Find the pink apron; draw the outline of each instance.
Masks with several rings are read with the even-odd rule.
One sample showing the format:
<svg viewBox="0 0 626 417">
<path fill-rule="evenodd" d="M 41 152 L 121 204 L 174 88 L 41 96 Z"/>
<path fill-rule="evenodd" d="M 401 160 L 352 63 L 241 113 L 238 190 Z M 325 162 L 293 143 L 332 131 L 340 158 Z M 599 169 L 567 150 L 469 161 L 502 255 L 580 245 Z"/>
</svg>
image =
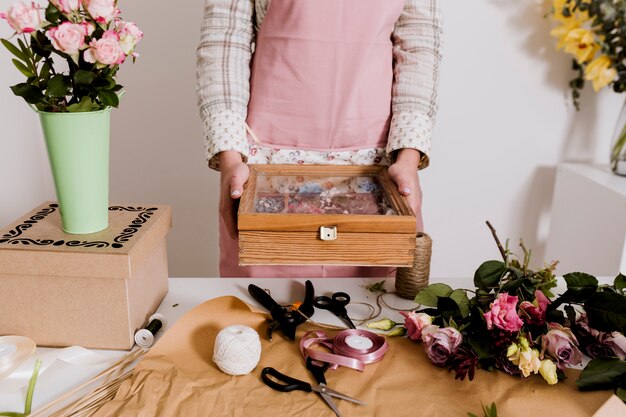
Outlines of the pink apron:
<svg viewBox="0 0 626 417">
<path fill-rule="evenodd" d="M 271 0 L 257 37 L 252 63 L 247 123 L 263 145 L 280 148 L 334 151 L 381 147 L 385 147 L 391 116 L 391 94 L 393 78 L 392 30 L 404 7 L 404 0 Z M 390 274 L 390 268 L 370 267 L 302 266 L 260 266 L 242 267 L 238 265 L 238 248 L 236 239 L 231 239 L 220 218 L 220 273 L 222 277 L 379 277 Z"/>
</svg>

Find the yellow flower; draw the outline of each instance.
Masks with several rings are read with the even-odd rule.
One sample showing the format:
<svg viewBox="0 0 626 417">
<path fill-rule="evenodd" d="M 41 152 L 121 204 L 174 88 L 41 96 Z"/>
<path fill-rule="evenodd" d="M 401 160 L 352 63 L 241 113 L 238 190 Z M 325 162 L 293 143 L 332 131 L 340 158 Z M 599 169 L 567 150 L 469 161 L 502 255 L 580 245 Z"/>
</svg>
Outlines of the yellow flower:
<svg viewBox="0 0 626 417">
<path fill-rule="evenodd" d="M 528 377 L 531 373 L 537 374 L 540 368 L 541 362 L 539 358 L 539 352 L 537 349 L 523 348 L 520 353 L 518 367 L 522 373 L 523 377 Z"/>
<path fill-rule="evenodd" d="M 557 373 L 557 368 L 555 363 L 548 359 L 541 361 L 541 364 L 539 368 L 539 372 L 542 376 L 548 383 L 549 385 L 553 385 L 558 382 Z"/>
<path fill-rule="evenodd" d="M 591 60 L 599 48 L 599 46 L 595 41 L 593 32 L 584 28 L 578 28 L 570 31 L 564 38 L 565 46 L 564 48 L 565 52 L 572 54 L 576 59 L 581 64 Z"/>
<path fill-rule="evenodd" d="M 568 5 L 567 0 L 553 0 L 552 5 L 552 14 L 555 19 L 559 21 L 564 22 L 575 20 L 582 23 L 590 19 L 587 11 L 580 11 L 578 8 L 576 11 L 572 11 L 574 5 L 574 1 L 571 1 Z M 569 16 L 563 15 L 563 10 L 567 7 L 570 11 Z"/>
<path fill-rule="evenodd" d="M 617 71 L 611 66 L 612 62 L 609 57 L 605 55 L 601 55 L 586 66 L 585 71 L 585 79 L 592 81 L 593 89 L 597 92 L 601 89 L 609 84 L 617 78 Z"/>
<path fill-rule="evenodd" d="M 572 30 L 580 28 L 581 24 L 577 21 L 573 19 L 565 21 L 560 25 L 551 30 L 550 35 L 559 39 L 557 46 L 558 51 L 565 46 L 567 37 Z"/>
</svg>

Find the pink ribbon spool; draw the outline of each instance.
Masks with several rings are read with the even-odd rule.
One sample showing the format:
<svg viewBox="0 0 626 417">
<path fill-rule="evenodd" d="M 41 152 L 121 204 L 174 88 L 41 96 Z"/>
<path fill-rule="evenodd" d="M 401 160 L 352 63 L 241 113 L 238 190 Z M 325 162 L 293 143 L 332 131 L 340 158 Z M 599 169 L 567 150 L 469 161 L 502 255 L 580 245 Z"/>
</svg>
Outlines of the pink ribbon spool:
<svg viewBox="0 0 626 417">
<path fill-rule="evenodd" d="M 344 366 L 361 371 L 365 369 L 366 364 L 378 362 L 383 359 L 385 353 L 388 349 L 388 345 L 386 339 L 382 336 L 369 331 L 358 329 L 349 329 L 337 333 L 333 339 L 328 338 L 325 332 L 321 331 L 311 331 L 306 333 L 302 338 L 300 342 L 300 349 L 305 359 L 309 357 L 313 360 L 329 363 L 329 369 L 336 369 L 340 366 Z M 333 353 L 312 349 L 315 347 L 320 345 L 330 349 Z"/>
</svg>

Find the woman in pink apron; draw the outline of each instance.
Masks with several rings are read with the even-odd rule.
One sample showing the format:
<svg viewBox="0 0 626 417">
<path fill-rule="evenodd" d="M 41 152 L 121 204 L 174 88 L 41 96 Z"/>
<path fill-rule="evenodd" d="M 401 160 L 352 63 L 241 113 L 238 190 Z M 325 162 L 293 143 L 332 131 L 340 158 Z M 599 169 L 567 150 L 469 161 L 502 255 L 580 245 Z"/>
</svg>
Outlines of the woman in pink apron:
<svg viewBox="0 0 626 417">
<path fill-rule="evenodd" d="M 390 172 L 401 193 L 406 196 L 418 217 L 418 229 L 422 231 L 421 202 L 418 168 L 427 167 L 431 131 L 436 108 L 436 87 L 439 67 L 441 30 L 436 0 L 206 0 L 202 39 L 198 52 L 198 99 L 204 126 L 209 166 L 221 170 L 220 223 L 220 274 L 224 277 L 349 277 L 386 276 L 390 269 L 374 267 L 286 266 L 264 266 L 242 267 L 238 265 L 235 208 L 249 174 L 248 163 L 390 164 Z"/>
</svg>

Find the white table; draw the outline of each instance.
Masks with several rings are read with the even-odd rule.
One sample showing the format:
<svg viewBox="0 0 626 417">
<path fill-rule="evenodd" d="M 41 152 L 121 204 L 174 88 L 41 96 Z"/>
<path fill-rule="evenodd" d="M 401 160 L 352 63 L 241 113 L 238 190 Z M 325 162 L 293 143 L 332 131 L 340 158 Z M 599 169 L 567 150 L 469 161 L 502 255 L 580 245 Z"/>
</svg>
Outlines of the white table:
<svg viewBox="0 0 626 417">
<path fill-rule="evenodd" d="M 598 165 L 574 163 L 563 163 L 558 166 L 545 259 L 561 261 L 558 268 L 560 272 L 579 271 L 606 276 L 615 276 L 621 270 L 626 272 L 626 177 L 615 176 L 606 165 Z"/>
<path fill-rule="evenodd" d="M 303 299 L 305 294 L 304 285 L 305 279 L 247 279 L 203 278 L 169 278 L 169 291 L 157 311 L 167 318 L 167 326 L 157 334 L 156 341 L 181 317 L 190 310 L 207 300 L 226 295 L 236 296 L 254 307 L 264 310 L 248 293 L 247 286 L 252 283 L 264 289 L 269 289 L 273 298 L 279 303 L 288 304 Z M 50 374 L 57 374 L 46 378 L 47 369 L 41 374 L 36 387 L 33 402 L 33 412 L 90 379 L 107 366 L 103 365 L 98 367 L 77 366 L 73 368 L 67 366 L 61 371 L 73 373 L 70 378 L 52 369 Z M 338 279 L 320 278 L 311 280 L 314 285 L 316 295 L 329 295 L 337 291 L 347 292 L 351 297 L 353 302 L 366 302 L 376 307 L 377 295 L 365 289 L 366 285 L 381 280 L 371 279 L 347 278 Z M 0 388 L 0 411 L 22 411 L 24 400 L 13 393 L 3 392 Z M 383 299 L 391 306 L 408 310 L 417 307 L 412 301 L 403 299 L 393 294 L 386 294 Z M 345 326 L 339 319 L 327 311 L 316 309 L 313 319 L 317 322 Z M 362 305 L 354 304 L 347 307 L 350 316 L 356 318 L 367 317 L 371 310 Z M 99 350 L 95 352 L 110 361 L 120 357 L 127 352 Z M 398 312 L 384 308 L 381 316 L 400 322 L 404 319 Z M 471 286 L 471 280 L 450 280 L 449 284 L 456 286 Z M 38 348 L 36 355 L 58 353 L 60 349 Z M 394 279 L 387 279 L 386 285 L 387 291 L 393 291 Z M 74 400 L 88 392 L 83 390 L 75 396 Z"/>
</svg>

